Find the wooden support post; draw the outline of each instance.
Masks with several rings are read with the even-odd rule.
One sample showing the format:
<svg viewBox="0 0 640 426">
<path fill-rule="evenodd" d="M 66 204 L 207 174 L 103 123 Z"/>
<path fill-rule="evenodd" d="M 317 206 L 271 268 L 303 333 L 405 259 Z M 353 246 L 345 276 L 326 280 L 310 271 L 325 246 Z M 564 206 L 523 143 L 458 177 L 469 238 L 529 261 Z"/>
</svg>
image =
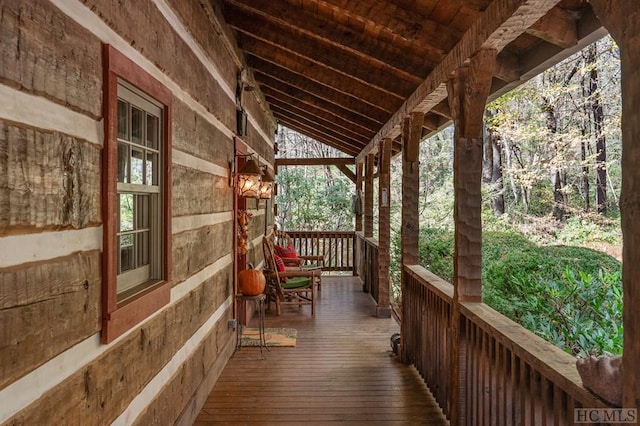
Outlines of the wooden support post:
<svg viewBox="0 0 640 426">
<path fill-rule="evenodd" d="M 418 208 L 420 177 L 419 162 L 419 145 L 422 134 L 422 125 L 424 118 L 424 113 L 416 112 L 405 118 L 402 131 L 402 143 L 403 147 L 402 162 L 402 199 L 401 254 L 401 285 L 404 301 L 406 296 L 404 265 L 413 265 L 419 263 L 418 251 L 419 231 L 419 223 Z M 408 361 L 404 351 L 404 339 L 406 335 L 403 321 L 401 325 L 401 334 L 402 338 L 400 347 L 398 351 L 403 362 Z M 406 310 L 408 305 L 403 303 L 403 318 L 407 318 L 409 314 Z"/>
<path fill-rule="evenodd" d="M 362 189 L 363 185 L 363 178 L 364 164 L 360 162 L 356 164 L 356 176 L 355 189 L 357 197 L 356 202 L 360 204 L 356 206 L 355 219 L 355 233 L 363 231 L 363 205 L 362 201 L 363 193 Z M 361 249 L 357 238 L 355 238 L 353 246 L 353 275 L 358 277 L 360 269 Z"/>
<path fill-rule="evenodd" d="M 457 69 L 447 86 L 449 104 L 455 127 L 454 134 L 454 218 L 455 225 L 454 238 L 454 296 L 452 313 L 451 386 L 451 426 L 466 424 L 466 346 L 465 325 L 460 313 L 460 302 L 482 302 L 481 291 L 482 230 L 481 216 L 482 132 L 484 111 L 491 84 L 497 54 L 496 50 L 481 50 L 471 58 L 470 66 Z"/>
<path fill-rule="evenodd" d="M 403 143 L 402 172 L 402 226 L 401 230 L 402 248 L 402 264 L 412 265 L 419 263 L 418 254 L 418 242 L 419 224 L 418 211 L 419 189 L 419 146 L 421 135 L 422 122 L 424 118 L 424 113 L 416 112 L 407 117 L 404 121 L 402 136 Z"/>
<path fill-rule="evenodd" d="M 390 299 L 390 281 L 389 274 L 390 252 L 390 206 L 391 202 L 390 179 L 390 165 L 392 140 L 387 138 L 381 141 L 379 152 L 379 165 L 378 169 L 379 175 L 379 194 L 378 199 L 379 229 L 378 244 L 379 242 L 378 257 L 378 302 L 376 310 L 377 317 L 382 318 L 388 318 L 391 316 Z"/>
<path fill-rule="evenodd" d="M 623 407 L 640 409 L 640 341 L 640 283 L 637 278 L 640 274 L 640 207 L 640 168 L 640 146 L 637 142 L 640 138 L 640 71 L 638 64 L 640 53 L 640 3 L 636 0 L 591 0 L 592 7 L 599 19 L 611 34 L 620 48 L 621 65 L 622 113 L 622 184 L 620 202 L 621 224 L 623 239 L 623 298 L 624 302 L 623 317 L 624 334 L 622 387 Z"/>
<path fill-rule="evenodd" d="M 356 190 L 356 193 L 358 193 L 360 198 L 364 196 L 362 191 L 363 187 L 363 178 L 364 164 L 361 162 L 356 165 L 356 182 L 355 186 Z M 359 232 L 363 230 L 363 210 L 358 210 L 355 215 L 355 231 Z"/>
<path fill-rule="evenodd" d="M 373 237 L 373 186 L 374 164 L 375 159 L 373 154 L 369 154 L 366 158 L 365 189 L 364 187 L 364 234 L 365 238 L 369 238 Z"/>
</svg>

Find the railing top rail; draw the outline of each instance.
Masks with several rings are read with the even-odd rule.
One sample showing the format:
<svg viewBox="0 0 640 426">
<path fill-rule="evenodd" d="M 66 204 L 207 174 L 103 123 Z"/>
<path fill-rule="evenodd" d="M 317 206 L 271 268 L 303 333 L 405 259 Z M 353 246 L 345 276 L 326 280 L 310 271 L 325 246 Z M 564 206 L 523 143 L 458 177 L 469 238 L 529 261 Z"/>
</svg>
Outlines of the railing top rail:
<svg viewBox="0 0 640 426">
<path fill-rule="evenodd" d="M 372 237 L 364 237 L 364 234 L 361 232 L 359 231 L 355 233 L 357 237 L 362 239 L 367 243 L 373 246 L 378 247 L 379 245 L 378 241 L 376 238 Z"/>
<path fill-rule="evenodd" d="M 438 294 L 439 297 L 449 303 L 452 303 L 454 292 L 453 285 L 429 271 L 420 265 L 403 265 L 406 271 L 413 277 L 428 287 L 433 291 Z"/>
<path fill-rule="evenodd" d="M 328 235 L 333 236 L 338 235 L 353 236 L 355 233 L 355 231 L 342 230 L 332 231 L 319 231 L 297 230 L 291 230 L 285 232 L 289 235 L 313 235 L 311 236 L 320 235 Z"/>
<path fill-rule="evenodd" d="M 582 386 L 582 382 L 576 367 L 576 358 L 526 329 L 519 324 L 506 317 L 483 303 L 474 303 L 462 302 L 460 312 L 473 322 L 486 331 L 501 344 L 510 350 L 574 398 L 589 407 L 607 407 L 604 403 L 595 397 Z"/>
</svg>

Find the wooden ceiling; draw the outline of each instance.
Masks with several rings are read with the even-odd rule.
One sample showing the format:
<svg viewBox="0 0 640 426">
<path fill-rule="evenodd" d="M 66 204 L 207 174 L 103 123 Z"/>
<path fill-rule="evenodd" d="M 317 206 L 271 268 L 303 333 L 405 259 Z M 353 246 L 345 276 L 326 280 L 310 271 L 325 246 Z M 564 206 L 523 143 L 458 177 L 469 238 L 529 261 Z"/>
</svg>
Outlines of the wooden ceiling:
<svg viewBox="0 0 640 426">
<path fill-rule="evenodd" d="M 383 138 L 394 138 L 394 153 L 400 150 L 400 127 L 405 116 L 414 111 L 425 112 L 424 135 L 429 134 L 450 122 L 445 85 L 447 77 L 481 48 L 495 48 L 499 52 L 492 90 L 493 98 L 505 92 L 605 34 L 586 0 L 579 0 L 303 0 L 212 0 L 214 7 L 221 5 L 223 17 L 235 33 L 238 45 L 245 53 L 247 62 L 274 116 L 281 124 L 353 156 L 361 156 L 376 149 L 377 143 Z"/>
</svg>

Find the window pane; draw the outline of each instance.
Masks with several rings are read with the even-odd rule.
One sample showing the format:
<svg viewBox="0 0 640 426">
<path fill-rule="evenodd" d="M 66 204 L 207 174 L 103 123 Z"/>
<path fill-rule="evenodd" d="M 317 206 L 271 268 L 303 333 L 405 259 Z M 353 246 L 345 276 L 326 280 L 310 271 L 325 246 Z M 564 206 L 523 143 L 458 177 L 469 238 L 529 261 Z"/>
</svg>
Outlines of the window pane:
<svg viewBox="0 0 640 426">
<path fill-rule="evenodd" d="M 149 228 L 149 195 L 136 195 L 136 208 L 135 215 L 136 213 L 135 221 L 137 230 L 145 229 Z"/>
<path fill-rule="evenodd" d="M 131 183 L 138 184 L 144 184 L 144 155 L 143 151 L 132 147 L 131 158 Z"/>
<path fill-rule="evenodd" d="M 146 231 L 136 234 L 136 243 L 137 251 L 138 267 L 150 264 L 149 263 L 149 253 L 150 249 L 149 244 L 149 232 Z"/>
<path fill-rule="evenodd" d="M 133 246 L 133 235 L 124 235 L 119 237 L 120 241 L 120 273 L 125 272 L 129 270 L 134 269 Z"/>
<path fill-rule="evenodd" d="M 120 208 L 120 232 L 129 231 L 134 230 L 134 203 L 133 194 L 124 194 L 119 194 Z"/>
<path fill-rule="evenodd" d="M 147 179 L 146 182 L 147 185 L 158 185 L 157 172 L 158 174 L 158 167 L 156 167 L 158 163 L 158 154 L 151 153 L 147 152 L 146 176 Z"/>
<path fill-rule="evenodd" d="M 126 183 L 130 182 L 129 171 L 129 144 L 119 143 L 118 146 L 118 182 Z"/>
<path fill-rule="evenodd" d="M 131 107 L 131 142 L 138 144 L 143 144 L 143 124 L 144 112 L 136 107 Z"/>
<path fill-rule="evenodd" d="M 118 138 L 128 140 L 128 103 L 122 100 L 118 100 L 117 122 L 118 132 Z"/>
<path fill-rule="evenodd" d="M 147 114 L 147 132 L 146 136 L 147 140 L 147 146 L 153 149 L 158 149 L 159 133 L 159 118 L 153 115 Z"/>
</svg>

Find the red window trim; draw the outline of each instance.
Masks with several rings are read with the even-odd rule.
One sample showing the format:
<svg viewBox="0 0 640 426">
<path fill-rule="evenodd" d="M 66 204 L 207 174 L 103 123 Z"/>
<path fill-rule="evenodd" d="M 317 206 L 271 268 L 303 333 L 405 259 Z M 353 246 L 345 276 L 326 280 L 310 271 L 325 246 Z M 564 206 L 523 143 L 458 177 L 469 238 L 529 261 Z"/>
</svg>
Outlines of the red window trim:
<svg viewBox="0 0 640 426">
<path fill-rule="evenodd" d="M 103 175 L 103 230 L 102 343 L 109 343 L 170 302 L 171 276 L 171 185 L 172 144 L 171 139 L 171 112 L 172 94 L 166 87 L 136 64 L 111 46 L 106 44 L 103 47 L 104 84 L 103 97 L 104 120 Z M 164 105 L 163 118 L 163 168 L 162 172 L 163 186 L 163 251 L 163 280 L 153 286 L 134 298 L 121 303 L 117 303 L 117 260 L 116 253 L 117 241 L 116 237 L 117 217 L 117 94 L 118 78 L 127 81 Z"/>
</svg>

